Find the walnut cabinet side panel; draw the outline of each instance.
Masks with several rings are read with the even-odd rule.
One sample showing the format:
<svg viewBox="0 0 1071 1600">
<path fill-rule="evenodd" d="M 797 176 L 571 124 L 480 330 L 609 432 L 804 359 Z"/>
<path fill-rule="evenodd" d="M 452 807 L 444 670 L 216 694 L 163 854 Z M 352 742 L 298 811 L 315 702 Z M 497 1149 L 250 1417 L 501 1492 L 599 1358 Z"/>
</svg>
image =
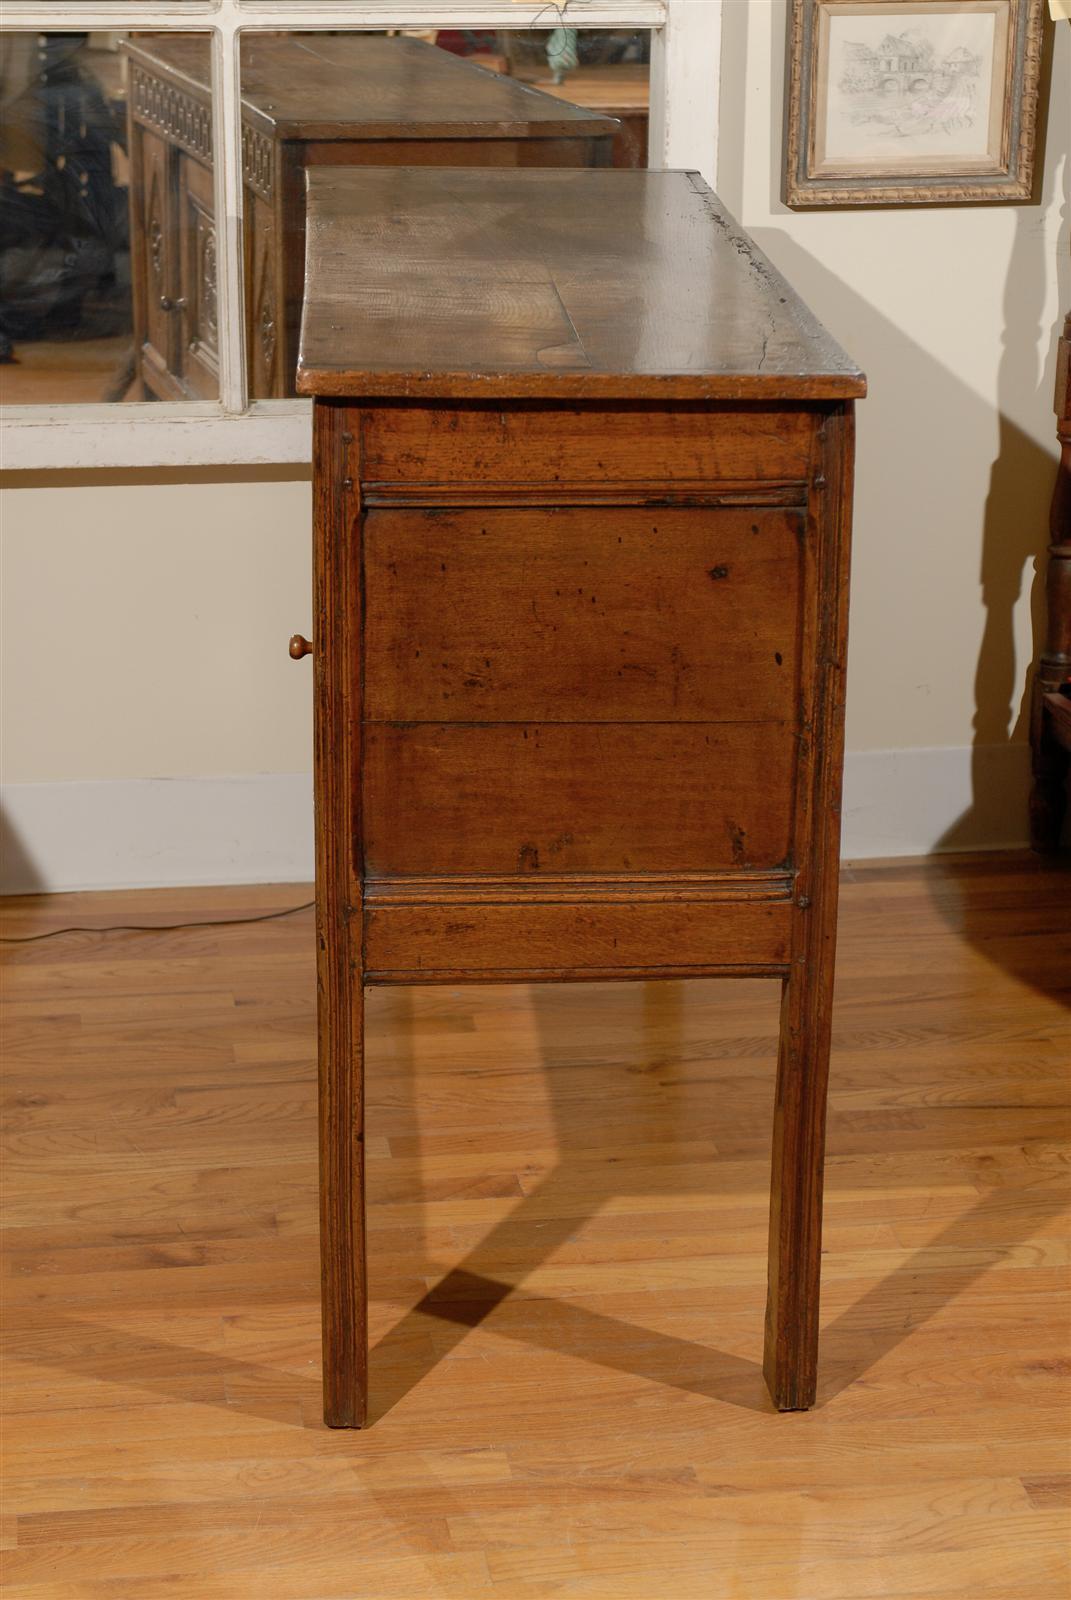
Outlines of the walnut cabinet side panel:
<svg viewBox="0 0 1071 1600">
<path fill-rule="evenodd" d="M 667 459 L 660 492 L 652 439 L 672 443 L 671 408 L 614 412 L 611 431 L 596 405 L 557 428 L 561 407 L 528 408 L 527 418 L 475 406 L 357 406 L 321 399 L 315 406 L 315 610 L 317 873 L 325 1415 L 335 1425 L 360 1426 L 366 1415 L 367 1379 L 363 1198 L 363 988 L 366 977 L 382 982 L 681 976 L 689 962 L 674 964 L 673 925 L 687 931 L 679 952 L 711 973 L 781 976 L 783 1000 L 773 1135 L 769 1294 L 764 1371 L 780 1409 L 807 1408 L 815 1395 L 823 1150 L 836 922 L 853 430 L 852 402 L 803 405 L 777 415 L 782 471 L 771 473 L 770 416 L 740 408 L 730 415 L 712 461 L 732 466 L 701 481 L 703 420 L 693 415 L 682 428 L 688 463 Z M 762 713 L 732 723 L 719 783 L 738 782 L 767 843 L 754 862 L 743 844 L 708 864 L 699 845 L 658 858 L 655 805 L 644 823 L 651 848 L 640 863 L 621 853 L 608 831 L 614 796 L 628 779 L 619 755 L 641 731 L 643 719 L 605 724 L 618 732 L 604 744 L 606 809 L 591 781 L 598 848 L 571 844 L 559 864 L 495 853 L 493 828 L 458 856 L 460 836 L 437 801 L 407 840 L 405 816 L 390 821 L 390 777 L 419 727 L 433 728 L 428 749 L 461 749 L 487 722 L 406 722 L 404 701 L 378 679 L 403 648 L 382 617 L 364 632 L 369 552 L 381 577 L 392 556 L 381 536 L 363 550 L 363 504 L 376 516 L 388 502 L 410 503 L 415 479 L 419 507 L 513 507 L 638 504 L 690 503 L 774 506 L 801 537 L 791 632 L 794 669 L 776 720 L 768 691 L 727 672 L 722 692 Z M 576 798 L 575 723 L 548 723 L 547 745 Z M 689 764 L 702 723 L 670 715 L 656 739 Z M 464 641 L 464 616 L 445 620 L 446 682 L 469 691 L 449 652 Z M 756 600 L 756 636 L 765 650 L 790 620 Z M 486 790 L 492 805 L 514 805 L 518 764 L 506 762 L 503 782 Z M 632 465 L 622 488 L 593 468 L 608 457 Z M 409 689 L 434 698 L 436 679 L 405 663 Z M 792 758 L 783 764 L 754 753 L 773 732 Z M 496 934 L 522 952 L 520 963 L 497 968 Z M 686 819 L 702 807 L 705 790 L 699 783 L 676 815 Z M 556 960 L 561 931 L 573 927 L 577 944 Z M 526 527 L 530 554 L 539 535 L 523 518 L 498 529 Z M 623 413 L 635 428 L 635 452 L 620 434 Z M 619 951 L 625 922 L 639 943 Z M 553 783 L 544 783 L 539 803 L 549 811 Z M 366 836 L 361 809 L 370 803 L 372 833 Z M 578 626 L 572 598 L 562 614 Z M 588 971 L 574 956 L 591 951 Z M 462 784 L 467 756 L 453 777 Z"/>
</svg>

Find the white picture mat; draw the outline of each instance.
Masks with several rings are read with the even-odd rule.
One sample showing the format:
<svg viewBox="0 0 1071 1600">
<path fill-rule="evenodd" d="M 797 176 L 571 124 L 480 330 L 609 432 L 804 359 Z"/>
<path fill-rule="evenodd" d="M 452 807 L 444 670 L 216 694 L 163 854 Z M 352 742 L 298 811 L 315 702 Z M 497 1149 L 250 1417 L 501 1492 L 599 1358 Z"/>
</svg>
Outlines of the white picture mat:
<svg viewBox="0 0 1071 1600">
<path fill-rule="evenodd" d="M 985 0 L 956 4 L 820 4 L 817 9 L 812 175 L 893 175 L 1000 171 L 1005 114 L 1004 92 L 1012 18 L 1011 0 Z"/>
</svg>

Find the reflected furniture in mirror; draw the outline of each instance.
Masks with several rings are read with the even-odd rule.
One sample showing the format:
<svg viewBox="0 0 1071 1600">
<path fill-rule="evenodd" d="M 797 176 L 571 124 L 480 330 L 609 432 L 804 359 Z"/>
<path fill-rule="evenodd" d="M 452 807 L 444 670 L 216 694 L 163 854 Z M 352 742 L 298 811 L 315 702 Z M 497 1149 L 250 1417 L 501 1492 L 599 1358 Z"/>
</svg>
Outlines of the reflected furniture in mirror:
<svg viewBox="0 0 1071 1600">
<path fill-rule="evenodd" d="M 611 165 L 642 170 L 648 166 L 649 120 L 650 93 L 647 67 L 627 64 L 572 72 L 561 86 L 539 80 L 537 86 L 542 92 L 615 119 L 619 127 L 613 142 Z"/>
<path fill-rule="evenodd" d="M 340 164 L 579 167 L 610 164 L 617 122 L 605 114 L 586 111 L 416 40 L 359 35 L 245 34 L 241 56 L 246 339 L 250 394 L 254 399 L 292 395 L 304 271 L 305 168 Z M 128 44 L 132 255 L 136 352 L 144 397 L 176 400 L 214 397 L 219 388 L 211 98 L 208 51 L 197 37 L 138 36 Z"/>
<path fill-rule="evenodd" d="M 613 116 L 620 124 L 613 145 L 612 166 L 646 169 L 648 162 L 650 86 L 650 34 L 628 30 L 568 30 L 575 36 L 578 53 L 576 63 L 556 73 L 550 41 L 560 29 L 548 35 L 545 29 L 502 31 L 499 36 L 507 69 L 518 79 L 579 106 Z"/>
<path fill-rule="evenodd" d="M 120 401 L 132 386 L 125 94 L 118 52 L 105 46 L 108 36 L 74 32 L 52 34 L 26 31 L 0 34 L 0 402 L 5 406 Z"/>
<path fill-rule="evenodd" d="M 777 1087 L 771 1082 L 773 1173 L 765 1373 L 779 1409 L 807 1408 L 815 1399 L 823 1139 L 836 916 L 854 404 L 866 381 L 694 173 L 315 169 L 309 173 L 307 281 L 297 388 L 314 397 L 314 640 L 290 645 L 314 660 L 325 1416 L 331 1425 L 359 1426 L 368 1414 L 363 1179 L 363 985 L 768 976 L 783 986 Z"/>
</svg>

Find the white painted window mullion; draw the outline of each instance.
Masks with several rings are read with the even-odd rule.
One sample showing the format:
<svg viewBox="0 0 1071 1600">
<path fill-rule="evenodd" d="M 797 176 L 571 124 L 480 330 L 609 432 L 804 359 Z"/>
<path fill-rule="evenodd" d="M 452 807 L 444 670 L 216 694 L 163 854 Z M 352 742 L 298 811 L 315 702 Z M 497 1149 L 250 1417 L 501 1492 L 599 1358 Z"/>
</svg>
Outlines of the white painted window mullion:
<svg viewBox="0 0 1071 1600">
<path fill-rule="evenodd" d="M 247 407 L 247 386 L 243 278 L 241 108 L 238 15 L 234 0 L 221 0 L 213 51 L 214 75 L 213 117 L 214 185 L 216 220 L 218 322 L 220 377 L 220 401 L 225 415 L 240 415 Z"/>
<path fill-rule="evenodd" d="M 0 19 L 4 28 L 33 29 L 40 32 L 131 30 L 191 30 L 225 23 L 260 24 L 276 29 L 316 28 L 379 29 L 390 27 L 552 27 L 562 22 L 585 27 L 661 27 L 674 0 L 518 0 L 380 0 L 215 0 L 64 0 L 4 0 Z M 694 0 L 704 7 L 712 0 Z"/>
<path fill-rule="evenodd" d="M 717 181 L 719 101 L 723 0 L 670 0 L 664 27 L 652 36 L 650 99 L 649 164 L 652 169 L 685 168 L 699 171 L 715 189 Z"/>
</svg>

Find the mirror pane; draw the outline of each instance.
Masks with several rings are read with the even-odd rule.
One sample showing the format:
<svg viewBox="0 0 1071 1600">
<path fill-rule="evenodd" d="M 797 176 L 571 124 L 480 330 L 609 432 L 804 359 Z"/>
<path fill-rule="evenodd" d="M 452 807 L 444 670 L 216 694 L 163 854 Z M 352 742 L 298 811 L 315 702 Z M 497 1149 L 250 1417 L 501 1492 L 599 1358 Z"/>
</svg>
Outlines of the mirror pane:
<svg viewBox="0 0 1071 1600">
<path fill-rule="evenodd" d="M 218 333 L 211 113 L 211 51 L 209 34 L 40 33 L 11 32 L 0 35 L 0 396 L 6 405 L 214 398 L 218 396 Z"/>
<path fill-rule="evenodd" d="M 314 165 L 444 166 L 646 166 L 650 37 L 646 31 L 553 29 L 465 30 L 431 28 L 413 32 L 248 31 L 241 34 L 241 64 L 246 345 L 250 394 L 258 400 L 293 395 L 304 273 L 304 171 Z"/>
</svg>

